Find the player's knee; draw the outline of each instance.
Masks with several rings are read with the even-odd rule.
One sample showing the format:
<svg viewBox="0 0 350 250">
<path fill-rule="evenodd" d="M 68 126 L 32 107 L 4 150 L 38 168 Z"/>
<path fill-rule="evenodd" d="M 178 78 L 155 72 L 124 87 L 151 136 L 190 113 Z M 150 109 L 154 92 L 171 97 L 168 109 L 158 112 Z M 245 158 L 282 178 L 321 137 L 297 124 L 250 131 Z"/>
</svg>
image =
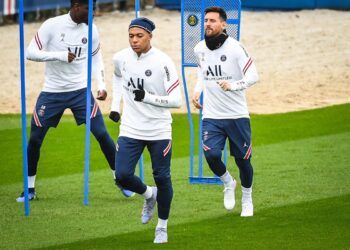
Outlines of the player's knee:
<svg viewBox="0 0 350 250">
<path fill-rule="evenodd" d="M 246 159 L 240 158 L 235 158 L 235 161 L 239 169 L 244 170 L 251 169 L 252 167 L 251 163 L 250 162 L 250 158 Z"/>
<path fill-rule="evenodd" d="M 28 142 L 28 147 L 39 147 L 41 146 L 43 141 L 43 137 L 39 131 L 37 132 L 32 132 L 30 136 L 30 138 Z"/>
<path fill-rule="evenodd" d="M 214 164 L 219 161 L 221 161 L 221 150 L 217 149 L 210 149 L 206 151 L 204 151 L 204 152 L 206 159 L 208 163 L 209 164 L 213 163 Z"/>
<path fill-rule="evenodd" d="M 165 188 L 169 189 L 167 188 L 172 188 L 172 186 L 171 177 L 169 176 L 156 176 L 158 177 L 154 177 L 155 182 L 158 188 Z"/>
<path fill-rule="evenodd" d="M 91 131 L 95 137 L 98 141 L 105 139 L 108 137 L 109 137 L 109 135 L 107 131 L 103 120 L 102 117 L 96 117 L 92 120 L 91 125 Z"/>
<path fill-rule="evenodd" d="M 122 185 L 123 186 L 127 185 L 133 177 L 133 174 L 131 174 L 127 172 L 121 171 L 117 171 L 116 174 L 116 181 Z"/>
<path fill-rule="evenodd" d="M 110 137 L 106 129 L 96 129 L 98 130 L 94 130 L 93 133 L 97 141 L 104 141 L 108 139 Z"/>
</svg>

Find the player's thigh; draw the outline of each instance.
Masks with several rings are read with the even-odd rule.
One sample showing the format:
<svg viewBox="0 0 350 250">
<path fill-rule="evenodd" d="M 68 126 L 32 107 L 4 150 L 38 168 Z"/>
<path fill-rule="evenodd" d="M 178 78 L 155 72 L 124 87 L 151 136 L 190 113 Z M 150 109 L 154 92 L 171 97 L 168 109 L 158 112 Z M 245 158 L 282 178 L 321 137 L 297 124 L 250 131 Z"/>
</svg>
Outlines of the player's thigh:
<svg viewBox="0 0 350 250">
<path fill-rule="evenodd" d="M 64 101 L 61 94 L 57 93 L 41 92 L 37 100 L 33 113 L 32 120 L 31 119 L 32 126 L 40 127 L 57 127 L 58 124 L 62 116 L 65 109 Z"/>
<path fill-rule="evenodd" d="M 234 119 L 230 120 L 225 128 L 227 132 L 229 138 L 230 146 L 230 154 L 236 157 L 237 158 L 245 158 L 248 154 L 250 157 L 251 151 L 251 132 L 250 119 L 248 118 L 241 118 L 239 119 Z"/>
<path fill-rule="evenodd" d="M 75 118 L 77 124 L 79 125 L 85 123 L 86 119 L 86 88 L 78 90 L 67 93 L 69 97 L 67 104 L 67 108 L 70 108 Z M 102 116 L 102 114 L 97 103 L 94 98 L 92 92 L 91 94 L 90 116 L 91 120 L 92 119 L 98 116 Z"/>
<path fill-rule="evenodd" d="M 134 175 L 136 165 L 144 149 L 145 145 L 144 141 L 131 138 L 122 136 L 121 135 L 118 139 L 116 146 L 116 170 L 117 174 L 126 175 Z"/>
<path fill-rule="evenodd" d="M 206 151 L 210 149 L 216 149 L 223 150 L 227 136 L 225 131 L 222 126 L 222 122 L 221 120 L 211 119 L 204 119 L 203 121 L 202 134 L 203 147 L 204 151 Z"/>
<path fill-rule="evenodd" d="M 158 140 L 156 141 L 148 141 L 147 143 L 147 147 L 150 153 L 152 164 L 152 168 L 154 177 L 169 177 L 170 175 L 170 169 L 172 150 L 172 140 Z"/>
</svg>

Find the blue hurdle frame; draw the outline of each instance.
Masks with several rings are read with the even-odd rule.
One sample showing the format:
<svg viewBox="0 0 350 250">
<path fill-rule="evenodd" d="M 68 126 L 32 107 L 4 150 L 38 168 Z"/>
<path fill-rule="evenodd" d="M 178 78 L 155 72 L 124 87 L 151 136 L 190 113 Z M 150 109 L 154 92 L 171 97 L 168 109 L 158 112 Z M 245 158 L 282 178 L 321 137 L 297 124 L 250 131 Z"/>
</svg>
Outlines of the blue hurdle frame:
<svg viewBox="0 0 350 250">
<path fill-rule="evenodd" d="M 185 17 L 185 0 L 181 0 L 181 42 L 182 64 L 182 76 L 183 80 L 187 111 L 188 115 L 188 119 L 190 128 L 190 169 L 189 184 L 223 184 L 219 177 L 215 176 L 210 177 L 206 176 L 203 176 L 203 164 L 202 137 L 201 139 L 202 131 L 202 109 L 200 110 L 199 115 L 199 135 L 198 170 L 198 175 L 195 175 L 194 166 L 194 129 L 187 86 L 186 75 L 185 68 L 197 67 L 197 63 L 189 63 L 185 62 L 185 20 L 191 16 Z M 209 0 L 200 0 L 201 17 L 200 38 L 201 41 L 204 37 L 204 11 L 206 7 L 215 5 L 218 6 L 222 6 L 225 2 L 229 3 L 232 2 L 234 7 L 236 7 L 237 11 L 237 18 L 227 18 L 227 25 L 236 25 L 237 27 L 236 39 L 239 40 L 240 30 L 241 8 L 241 0 L 216 0 L 214 4 L 208 4 L 213 2 Z M 225 144 L 224 155 L 224 164 L 227 165 L 227 148 Z M 203 95 L 201 95 L 200 102 L 203 103 Z M 196 16 L 191 13 L 191 15 Z"/>
</svg>

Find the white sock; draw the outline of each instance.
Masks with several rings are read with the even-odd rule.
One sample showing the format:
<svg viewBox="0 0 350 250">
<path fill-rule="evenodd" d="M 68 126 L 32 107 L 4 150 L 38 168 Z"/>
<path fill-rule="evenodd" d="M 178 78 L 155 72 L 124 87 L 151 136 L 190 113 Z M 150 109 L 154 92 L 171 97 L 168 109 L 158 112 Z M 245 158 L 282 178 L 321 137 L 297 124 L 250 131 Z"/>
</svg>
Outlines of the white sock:
<svg viewBox="0 0 350 250">
<path fill-rule="evenodd" d="M 112 175 L 115 181 L 116 177 L 115 174 L 115 170 L 110 170 L 112 171 Z"/>
<path fill-rule="evenodd" d="M 227 170 L 224 175 L 220 176 L 220 178 L 223 182 L 225 186 L 229 186 L 232 185 L 232 184 L 234 180 L 233 178 Z"/>
<path fill-rule="evenodd" d="M 36 175 L 32 176 L 28 176 L 28 188 L 34 188 L 35 186 L 35 181 Z"/>
<path fill-rule="evenodd" d="M 242 203 L 247 202 L 252 202 L 252 187 L 248 188 L 246 188 L 242 186 L 241 188 L 242 190 Z"/>
<path fill-rule="evenodd" d="M 164 220 L 163 220 L 159 218 L 158 219 L 158 223 L 156 227 L 157 228 L 165 228 L 166 230 L 167 226 L 168 219 Z"/>
<path fill-rule="evenodd" d="M 147 186 L 147 187 L 146 191 L 141 195 L 146 199 L 148 199 L 152 197 L 153 193 L 153 191 L 151 187 Z"/>
</svg>

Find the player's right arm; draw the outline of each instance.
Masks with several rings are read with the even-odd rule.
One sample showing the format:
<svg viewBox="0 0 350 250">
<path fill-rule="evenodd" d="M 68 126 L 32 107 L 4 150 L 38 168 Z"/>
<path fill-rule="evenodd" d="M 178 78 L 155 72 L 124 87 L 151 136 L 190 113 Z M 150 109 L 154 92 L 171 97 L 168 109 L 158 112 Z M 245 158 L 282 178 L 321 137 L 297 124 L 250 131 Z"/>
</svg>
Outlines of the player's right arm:
<svg viewBox="0 0 350 250">
<path fill-rule="evenodd" d="M 52 32 L 56 30 L 53 22 L 51 18 L 43 23 L 34 37 L 31 41 L 26 51 L 26 57 L 28 60 L 40 62 L 55 61 L 71 62 L 75 59 L 75 54 L 67 51 L 47 51 L 47 47 L 51 40 L 52 36 Z"/>
</svg>

